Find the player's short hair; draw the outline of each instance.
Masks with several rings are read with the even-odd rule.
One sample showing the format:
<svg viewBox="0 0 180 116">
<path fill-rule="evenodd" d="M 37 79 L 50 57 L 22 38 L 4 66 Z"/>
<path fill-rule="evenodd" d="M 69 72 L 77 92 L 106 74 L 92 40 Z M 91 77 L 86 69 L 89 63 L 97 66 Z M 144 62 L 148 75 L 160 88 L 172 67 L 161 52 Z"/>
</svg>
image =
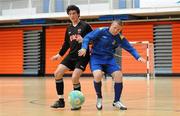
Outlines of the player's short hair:
<svg viewBox="0 0 180 116">
<path fill-rule="evenodd" d="M 112 23 L 116 23 L 122 26 L 123 24 L 122 20 L 113 20 Z"/>
<path fill-rule="evenodd" d="M 75 5 L 69 5 L 66 10 L 66 11 L 68 15 L 70 10 L 74 10 L 78 13 L 76 14 L 80 14 L 80 10 L 79 7 L 78 7 Z"/>
</svg>

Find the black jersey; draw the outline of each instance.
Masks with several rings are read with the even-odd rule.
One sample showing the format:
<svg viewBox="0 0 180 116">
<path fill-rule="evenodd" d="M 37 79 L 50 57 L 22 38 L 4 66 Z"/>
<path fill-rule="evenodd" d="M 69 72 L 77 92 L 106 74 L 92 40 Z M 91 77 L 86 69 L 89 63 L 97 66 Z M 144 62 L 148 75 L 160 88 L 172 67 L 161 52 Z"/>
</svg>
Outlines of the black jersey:
<svg viewBox="0 0 180 116">
<path fill-rule="evenodd" d="M 86 34 L 92 31 L 92 29 L 90 25 L 83 21 L 80 21 L 75 27 L 71 24 L 67 27 L 65 35 L 65 39 L 62 47 L 60 51 L 59 52 L 59 53 L 62 57 L 70 47 L 69 55 L 72 57 L 76 57 L 78 56 L 78 52 L 81 48 L 82 43 L 80 42 L 78 42 L 78 38 L 81 37 L 83 38 Z M 89 54 L 88 52 L 87 55 Z"/>
</svg>

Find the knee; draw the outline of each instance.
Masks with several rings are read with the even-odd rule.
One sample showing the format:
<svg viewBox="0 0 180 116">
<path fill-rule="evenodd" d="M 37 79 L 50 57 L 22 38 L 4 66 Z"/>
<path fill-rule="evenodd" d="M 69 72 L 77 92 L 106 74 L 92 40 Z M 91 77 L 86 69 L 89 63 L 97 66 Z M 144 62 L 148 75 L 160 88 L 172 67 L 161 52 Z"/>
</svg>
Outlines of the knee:
<svg viewBox="0 0 180 116">
<path fill-rule="evenodd" d="M 100 82 L 103 76 L 103 73 L 100 71 L 96 71 L 98 72 L 93 72 L 94 80 L 96 82 Z"/>
<path fill-rule="evenodd" d="M 54 74 L 55 79 L 62 79 L 63 73 L 60 71 L 55 71 Z"/>
<path fill-rule="evenodd" d="M 103 77 L 98 76 L 94 76 L 94 81 L 96 82 L 100 82 L 102 78 Z"/>
<path fill-rule="evenodd" d="M 117 76 L 113 77 L 115 82 L 122 82 L 123 81 L 122 76 Z"/>
<path fill-rule="evenodd" d="M 80 76 L 76 75 L 74 75 L 73 74 L 72 79 L 73 84 L 75 84 L 79 82 L 79 80 Z"/>
<path fill-rule="evenodd" d="M 76 79 L 76 77 L 74 76 L 72 76 L 72 81 L 73 83 Z"/>
</svg>

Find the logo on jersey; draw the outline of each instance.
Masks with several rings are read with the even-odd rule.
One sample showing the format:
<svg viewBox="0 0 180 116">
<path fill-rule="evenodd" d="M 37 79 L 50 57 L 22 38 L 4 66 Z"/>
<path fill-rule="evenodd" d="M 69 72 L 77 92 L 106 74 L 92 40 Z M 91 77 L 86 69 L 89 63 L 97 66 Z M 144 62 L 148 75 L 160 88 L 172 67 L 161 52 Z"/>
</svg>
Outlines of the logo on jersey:
<svg viewBox="0 0 180 116">
<path fill-rule="evenodd" d="M 114 40 L 113 39 L 112 45 L 116 45 L 116 41 Z"/>
<path fill-rule="evenodd" d="M 102 38 L 109 38 L 106 36 L 102 36 Z"/>
<path fill-rule="evenodd" d="M 81 29 L 78 29 L 78 34 L 82 33 L 81 32 Z"/>
<path fill-rule="evenodd" d="M 79 42 L 83 40 L 82 39 L 81 35 L 77 34 L 72 35 L 70 37 L 70 41 L 71 41 L 75 40 Z"/>
<path fill-rule="evenodd" d="M 119 35 L 119 36 L 121 40 L 124 39 L 124 36 L 120 34 Z"/>
<path fill-rule="evenodd" d="M 84 69 L 84 66 L 80 65 L 80 68 Z"/>
</svg>

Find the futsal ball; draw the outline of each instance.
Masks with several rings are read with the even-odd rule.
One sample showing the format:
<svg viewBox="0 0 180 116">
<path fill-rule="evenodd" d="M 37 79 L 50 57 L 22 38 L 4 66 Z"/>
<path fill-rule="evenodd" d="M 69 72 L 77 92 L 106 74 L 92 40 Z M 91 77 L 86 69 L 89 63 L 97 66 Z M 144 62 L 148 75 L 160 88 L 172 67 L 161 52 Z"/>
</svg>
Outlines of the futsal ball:
<svg viewBox="0 0 180 116">
<path fill-rule="evenodd" d="M 68 96 L 68 100 L 71 106 L 74 108 L 80 107 L 84 102 L 85 100 L 85 98 L 82 92 L 77 90 L 74 90 L 70 92 Z"/>
</svg>

